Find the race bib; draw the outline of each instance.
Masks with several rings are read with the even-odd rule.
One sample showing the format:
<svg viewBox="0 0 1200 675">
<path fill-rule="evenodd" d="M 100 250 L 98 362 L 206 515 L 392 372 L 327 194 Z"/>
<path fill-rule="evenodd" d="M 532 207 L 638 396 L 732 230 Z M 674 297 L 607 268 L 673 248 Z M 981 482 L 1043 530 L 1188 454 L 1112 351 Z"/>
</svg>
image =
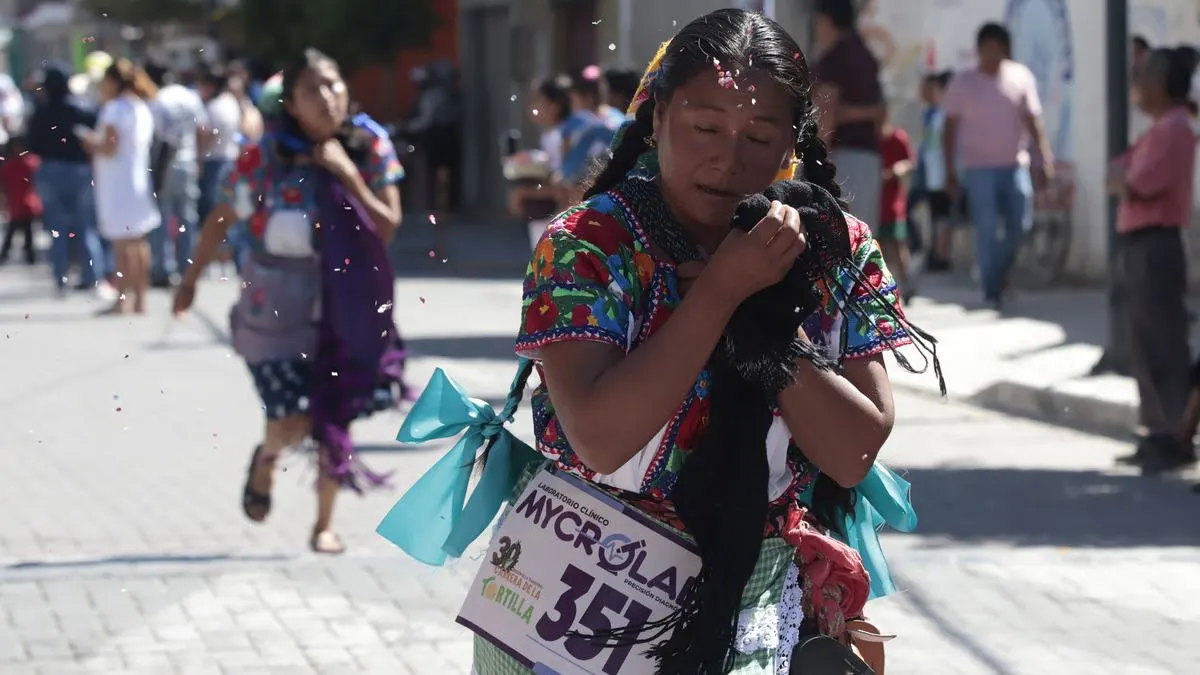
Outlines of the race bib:
<svg viewBox="0 0 1200 675">
<path fill-rule="evenodd" d="M 702 564 L 693 544 L 669 529 L 580 479 L 547 467 L 537 473 L 499 525 L 456 621 L 505 651 L 534 672 L 567 675 L 652 675 L 655 669 L 646 644 L 608 647 L 586 636 L 616 628 L 636 627 L 671 614 L 694 582 Z"/>
</svg>

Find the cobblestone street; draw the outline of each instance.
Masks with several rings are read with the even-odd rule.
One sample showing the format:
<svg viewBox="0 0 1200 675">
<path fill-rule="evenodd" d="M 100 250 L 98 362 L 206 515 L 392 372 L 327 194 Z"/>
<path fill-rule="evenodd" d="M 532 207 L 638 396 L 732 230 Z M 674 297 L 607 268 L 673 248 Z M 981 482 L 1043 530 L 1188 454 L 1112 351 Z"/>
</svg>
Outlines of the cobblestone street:
<svg viewBox="0 0 1200 675">
<path fill-rule="evenodd" d="M 400 493 L 448 446 L 408 450 L 392 440 L 403 416 L 398 412 L 378 416 L 355 428 L 365 458 L 374 467 L 392 471 L 397 491 L 342 499 L 335 523 L 351 550 L 340 559 L 319 558 L 308 552 L 315 472 L 307 456 L 289 456 L 277 480 L 272 518 L 260 527 L 244 521 L 238 502 L 246 463 L 262 429 L 258 402 L 243 366 L 223 340 L 236 282 L 211 280 L 201 287 L 196 311 L 178 322 L 168 318 L 166 294 L 156 296 L 148 318 L 100 320 L 83 295 L 56 302 L 32 271 L 0 268 L 0 406 L 5 422 L 0 434 L 0 667 L 2 675 L 90 673 L 293 673 L 466 674 L 470 663 L 470 635 L 452 621 L 476 562 L 467 558 L 439 571 L 420 567 L 374 534 L 375 526 Z M 1200 501 L 1183 482 L 1150 480 L 1110 468 L 1127 447 L 1113 441 L 898 391 L 899 424 L 883 457 L 910 478 L 921 517 L 919 535 L 888 535 L 886 545 L 905 592 L 869 607 L 873 620 L 901 637 L 889 646 L 889 675 L 1182 674 L 1200 672 L 1200 518 Z M 426 278 L 399 281 L 395 315 L 416 356 L 411 369 L 419 382 L 440 365 L 479 399 L 501 398 L 510 379 L 520 285 L 517 281 Z M 517 429 L 528 434 L 527 414 Z"/>
</svg>

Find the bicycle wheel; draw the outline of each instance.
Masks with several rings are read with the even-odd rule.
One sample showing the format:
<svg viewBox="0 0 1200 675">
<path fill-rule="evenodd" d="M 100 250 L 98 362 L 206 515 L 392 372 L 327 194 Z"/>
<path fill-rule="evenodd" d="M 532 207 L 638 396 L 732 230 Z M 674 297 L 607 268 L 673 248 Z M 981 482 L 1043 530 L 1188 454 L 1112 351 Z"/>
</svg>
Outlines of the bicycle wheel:
<svg viewBox="0 0 1200 675">
<path fill-rule="evenodd" d="M 1032 227 L 1021 247 L 1017 265 L 1023 285 L 1042 287 L 1060 282 L 1064 276 L 1071 243 L 1071 219 L 1069 211 L 1054 210 L 1035 213 Z"/>
</svg>

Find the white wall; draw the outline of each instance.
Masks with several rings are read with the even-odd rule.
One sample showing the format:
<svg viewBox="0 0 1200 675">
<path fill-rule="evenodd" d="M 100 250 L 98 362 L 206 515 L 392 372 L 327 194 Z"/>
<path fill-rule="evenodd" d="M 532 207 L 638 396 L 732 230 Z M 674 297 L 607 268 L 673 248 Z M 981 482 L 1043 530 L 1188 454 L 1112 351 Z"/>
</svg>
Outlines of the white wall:
<svg viewBox="0 0 1200 675">
<path fill-rule="evenodd" d="M 1097 280 L 1106 275 L 1107 201 L 1102 187 L 1106 163 L 1106 74 L 1104 9 L 1101 0 L 872 0 L 863 17 L 863 29 L 883 63 L 887 92 L 896 118 L 912 132 L 919 132 L 919 103 L 916 98 L 920 77 L 928 71 L 969 67 L 973 61 L 975 32 L 986 21 L 1006 22 L 1013 34 L 1015 56 L 1027 63 L 1039 78 L 1047 125 L 1059 159 L 1075 178 L 1072 248 L 1068 264 L 1069 275 Z M 1200 44 L 1200 3 L 1195 0 L 1131 0 L 1130 31 L 1145 36 L 1153 45 Z"/>
</svg>

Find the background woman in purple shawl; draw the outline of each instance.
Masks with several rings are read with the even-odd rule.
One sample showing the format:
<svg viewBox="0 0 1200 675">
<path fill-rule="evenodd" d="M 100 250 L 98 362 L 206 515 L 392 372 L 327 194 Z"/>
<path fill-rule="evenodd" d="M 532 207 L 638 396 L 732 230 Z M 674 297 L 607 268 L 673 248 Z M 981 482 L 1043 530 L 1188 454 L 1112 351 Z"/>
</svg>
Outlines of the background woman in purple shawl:
<svg viewBox="0 0 1200 675">
<path fill-rule="evenodd" d="M 218 207 L 205 222 L 192 265 L 177 292 L 173 309 L 179 314 L 192 306 L 196 281 L 234 222 L 247 219 L 252 252 L 243 271 L 243 290 L 230 316 L 233 347 L 246 360 L 266 413 L 265 437 L 253 454 L 243 494 L 243 511 L 254 521 L 264 521 L 270 511 L 273 468 L 280 453 L 311 438 L 318 443 L 321 473 L 318 483 L 318 512 L 310 544 L 317 553 L 341 553 L 345 548 L 330 526 L 335 497 L 342 486 L 357 489 L 382 482 L 352 457 L 347 430 L 351 419 L 392 407 L 400 390 L 401 355 L 392 348 L 398 339 L 390 319 L 391 270 L 382 251 L 402 220 L 398 183 L 405 175 L 388 135 L 365 116 L 350 117 L 348 90 L 335 62 L 314 49 L 307 49 L 283 72 L 282 110 L 263 142 L 245 146 Z M 382 316 L 387 324 L 376 344 L 364 344 L 348 334 L 346 323 L 374 324 Z M 356 289 L 345 288 L 348 281 L 372 302 L 346 302 Z M 331 363 L 346 382 L 329 383 Z M 370 266 L 376 277 L 364 273 L 355 262 Z M 354 260 L 342 259 L 351 250 L 362 254 Z"/>
</svg>

